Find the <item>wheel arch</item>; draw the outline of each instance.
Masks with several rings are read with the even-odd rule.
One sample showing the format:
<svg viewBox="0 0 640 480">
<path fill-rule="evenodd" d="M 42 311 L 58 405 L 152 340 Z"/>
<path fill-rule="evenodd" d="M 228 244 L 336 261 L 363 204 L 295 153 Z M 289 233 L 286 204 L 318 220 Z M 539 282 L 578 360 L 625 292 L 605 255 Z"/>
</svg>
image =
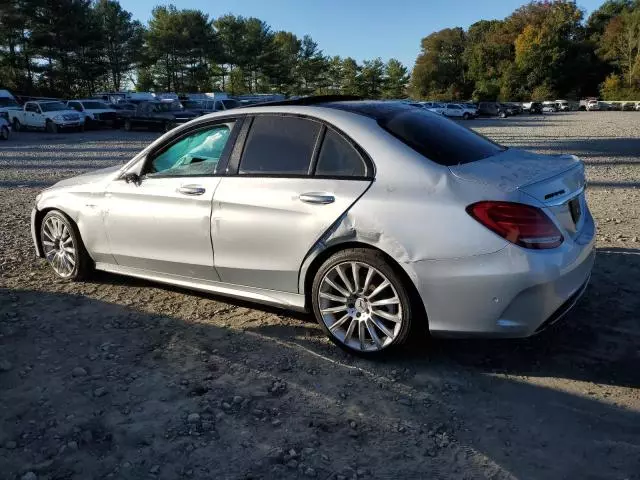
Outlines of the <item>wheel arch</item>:
<svg viewBox="0 0 640 480">
<path fill-rule="evenodd" d="M 415 282 L 407 271 L 401 264 L 385 251 L 374 245 L 358 241 L 346 241 L 328 246 L 316 254 L 301 270 L 301 276 L 300 283 L 305 299 L 305 310 L 311 311 L 312 300 L 311 298 L 313 281 L 316 274 L 324 262 L 334 254 L 343 250 L 357 248 L 361 248 L 379 252 L 393 269 L 399 274 L 408 288 L 408 293 L 415 308 L 418 310 L 419 316 L 427 322 L 426 306 L 419 294 Z"/>
</svg>

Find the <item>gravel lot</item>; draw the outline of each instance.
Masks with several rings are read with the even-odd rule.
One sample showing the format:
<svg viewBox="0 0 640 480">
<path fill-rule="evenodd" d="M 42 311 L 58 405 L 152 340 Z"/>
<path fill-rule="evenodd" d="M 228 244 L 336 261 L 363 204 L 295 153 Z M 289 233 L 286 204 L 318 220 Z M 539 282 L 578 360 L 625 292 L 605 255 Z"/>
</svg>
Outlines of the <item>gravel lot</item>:
<svg viewBox="0 0 640 480">
<path fill-rule="evenodd" d="M 598 258 L 587 295 L 564 321 L 535 338 L 516 341 L 447 341 L 418 338 L 404 351 L 376 363 L 351 357 L 331 345 L 310 317 L 105 274 L 79 285 L 57 281 L 44 262 L 33 258 L 28 217 L 37 191 L 56 180 L 126 160 L 157 136 L 151 133 L 107 131 L 62 134 L 18 133 L 0 147 L 0 479 L 132 479 L 349 478 L 640 479 L 640 130 L 639 112 L 579 112 L 464 123 L 499 142 L 547 153 L 577 153 L 588 165 L 589 201 L 598 225 Z"/>
</svg>

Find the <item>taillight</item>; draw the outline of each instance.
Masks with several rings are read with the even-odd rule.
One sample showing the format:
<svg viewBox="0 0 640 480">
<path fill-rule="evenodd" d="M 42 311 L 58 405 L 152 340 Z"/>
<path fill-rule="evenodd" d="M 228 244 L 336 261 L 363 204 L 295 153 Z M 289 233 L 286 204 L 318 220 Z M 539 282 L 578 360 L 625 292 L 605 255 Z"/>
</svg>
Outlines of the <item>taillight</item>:
<svg viewBox="0 0 640 480">
<path fill-rule="evenodd" d="M 522 247 L 534 249 L 546 249 L 555 248 L 561 245 L 564 237 L 549 217 L 540 208 L 518 203 L 494 201 L 482 201 L 468 206 L 466 210 L 472 217 L 486 227 L 507 240 Z"/>
</svg>

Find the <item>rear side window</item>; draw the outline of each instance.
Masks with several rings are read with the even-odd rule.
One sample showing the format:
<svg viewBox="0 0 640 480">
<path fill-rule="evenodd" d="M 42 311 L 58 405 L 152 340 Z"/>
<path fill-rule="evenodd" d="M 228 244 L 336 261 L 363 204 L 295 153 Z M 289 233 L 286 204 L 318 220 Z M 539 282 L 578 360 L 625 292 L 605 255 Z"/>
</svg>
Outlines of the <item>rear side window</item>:
<svg viewBox="0 0 640 480">
<path fill-rule="evenodd" d="M 239 174 L 303 175 L 308 174 L 309 168 L 317 137 L 320 130 L 320 123 L 298 117 L 276 116 L 258 116 L 254 120 L 247 138 L 239 169 Z"/>
<path fill-rule="evenodd" d="M 354 147 L 337 133 L 332 130 L 328 129 L 325 135 L 319 155 L 315 173 L 318 176 L 364 177 L 366 174 L 366 168 L 363 159 Z"/>
<path fill-rule="evenodd" d="M 398 112 L 392 115 L 377 120 L 381 126 L 406 144 L 429 159 L 441 165 L 450 166 L 472 162 L 495 155 L 505 149 L 482 136 L 460 125 L 455 122 L 429 112 L 410 109 Z"/>
</svg>

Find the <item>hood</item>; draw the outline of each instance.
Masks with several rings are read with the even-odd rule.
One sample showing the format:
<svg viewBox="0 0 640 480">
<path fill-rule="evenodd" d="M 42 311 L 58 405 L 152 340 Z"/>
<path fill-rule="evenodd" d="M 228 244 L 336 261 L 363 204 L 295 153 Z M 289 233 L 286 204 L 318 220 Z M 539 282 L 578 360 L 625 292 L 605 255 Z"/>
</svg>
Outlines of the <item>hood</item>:
<svg viewBox="0 0 640 480">
<path fill-rule="evenodd" d="M 582 162 L 574 155 L 544 155 L 517 149 L 509 149 L 497 155 L 477 161 L 450 167 L 451 172 L 460 179 L 473 182 L 493 185 L 506 192 L 512 192 L 522 187 L 533 184 L 549 178 L 554 177 L 574 168 L 582 166 Z M 579 170 L 583 172 L 583 167 Z"/>
<path fill-rule="evenodd" d="M 47 115 L 53 117 L 60 115 L 76 115 L 81 116 L 80 112 L 77 111 L 72 109 L 64 110 L 58 110 L 46 112 L 43 112 L 44 115 Z"/>
<path fill-rule="evenodd" d="M 119 171 L 124 165 L 116 165 L 114 166 L 89 172 L 57 182 L 52 188 L 91 184 L 110 179 L 114 176 L 114 173 Z"/>
</svg>

